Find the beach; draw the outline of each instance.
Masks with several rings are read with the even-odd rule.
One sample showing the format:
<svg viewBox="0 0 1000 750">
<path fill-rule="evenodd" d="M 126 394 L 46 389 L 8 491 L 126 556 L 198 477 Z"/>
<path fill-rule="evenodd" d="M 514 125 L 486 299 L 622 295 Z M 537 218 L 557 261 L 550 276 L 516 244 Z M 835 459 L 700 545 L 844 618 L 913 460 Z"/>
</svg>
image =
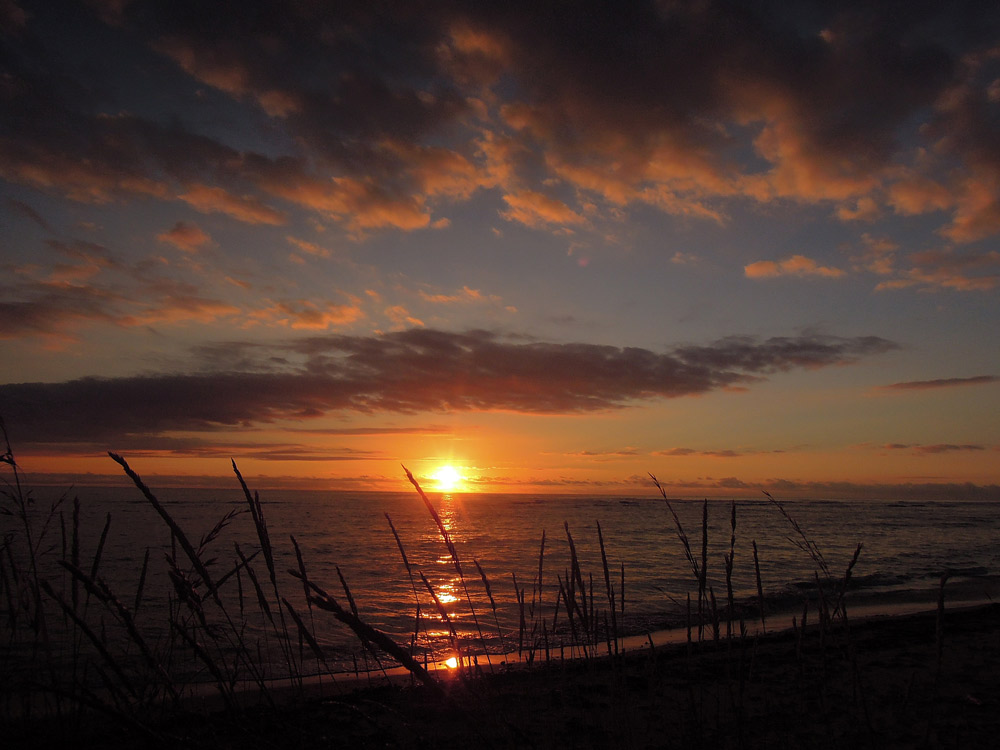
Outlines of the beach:
<svg viewBox="0 0 1000 750">
<path fill-rule="evenodd" d="M 195 548 L 171 515 L 166 520 L 181 542 L 160 548 L 166 570 L 146 572 L 148 547 L 135 583 L 136 554 L 133 536 L 110 537 L 111 510 L 93 527 L 75 505 L 65 543 L 19 567 L 7 560 L 28 592 L 38 569 L 37 598 L 7 598 L 11 636 L 1 699 L 13 747 L 310 748 L 314 747 L 687 748 L 993 747 L 1000 728 L 1000 616 L 994 571 L 996 513 L 985 503 L 904 504 L 800 503 L 794 509 L 818 534 L 807 536 L 781 503 L 668 504 L 677 532 L 649 523 L 651 507 L 586 497 L 540 503 L 512 498 L 458 504 L 440 497 L 429 530 L 425 512 L 434 505 L 401 495 L 380 497 L 401 523 L 389 527 L 398 548 L 369 544 L 352 547 L 335 530 L 353 518 L 359 540 L 372 539 L 386 515 L 343 503 L 337 519 L 317 524 L 294 558 L 269 542 L 284 537 L 283 521 L 332 507 L 311 496 L 285 496 L 271 527 L 241 528 L 233 509 L 214 528 L 206 525 L 220 510 L 200 497 L 171 505 L 188 527 L 212 529 Z M 543 537 L 536 563 L 529 562 L 535 531 L 522 518 L 527 506 L 531 523 L 566 516 L 603 515 L 611 534 L 583 525 L 575 540 L 565 522 L 565 546 Z M 228 533 L 239 562 L 212 583 L 213 549 L 223 549 Z M 472 545 L 495 555 L 489 569 L 522 570 L 491 584 Z M 124 502 L 113 507 L 134 532 L 145 504 Z M 98 549 L 84 571 L 76 542 L 97 536 Z M 331 554 L 331 538 L 353 582 L 354 594 Z M 681 525 L 695 530 L 701 553 L 693 552 Z M 617 564 L 606 561 L 607 547 L 630 553 Z M 873 540 L 854 547 L 843 542 L 844 533 Z M 368 580 L 351 574 L 362 567 L 384 573 Z M 459 559 L 477 571 L 480 581 L 463 574 Z M 799 537 L 781 539 L 788 527 Z"/>
<path fill-rule="evenodd" d="M 25 721 L 12 725 L 13 747 L 121 747 L 148 746 L 210 748 L 323 747 L 665 748 L 860 747 L 893 748 L 994 748 L 1000 725 L 1000 604 L 889 617 L 879 616 L 768 634 L 646 648 L 618 656 L 568 660 L 528 667 L 469 670 L 466 675 L 436 673 L 441 693 L 401 680 L 337 685 L 326 697 L 299 698 L 289 692 L 277 705 L 251 705 L 236 712 L 185 712 L 129 725 L 106 714 L 83 713 L 68 721 Z"/>
</svg>

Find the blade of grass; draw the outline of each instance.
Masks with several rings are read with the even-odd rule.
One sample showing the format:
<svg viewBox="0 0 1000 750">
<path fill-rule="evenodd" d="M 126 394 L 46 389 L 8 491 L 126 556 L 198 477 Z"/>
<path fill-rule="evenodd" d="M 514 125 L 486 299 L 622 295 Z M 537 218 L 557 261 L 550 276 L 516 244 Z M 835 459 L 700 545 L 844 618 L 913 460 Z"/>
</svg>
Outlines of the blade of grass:
<svg viewBox="0 0 1000 750">
<path fill-rule="evenodd" d="M 134 472 L 124 458 L 114 453 L 109 451 L 109 456 L 122 467 L 126 474 L 150 503 L 171 530 L 173 536 L 181 546 L 193 566 L 205 583 L 208 594 L 214 598 L 219 606 L 223 606 L 211 577 L 191 543 L 184 532 L 146 485 L 138 474 Z"/>
<path fill-rule="evenodd" d="M 362 621 L 346 610 L 322 589 L 309 580 L 305 579 L 312 593 L 311 597 L 316 606 L 332 613 L 340 621 L 351 629 L 359 638 L 363 637 L 369 640 L 395 659 L 436 694 L 443 697 L 444 693 L 437 681 L 414 659 L 402 648 L 382 632 Z M 297 578 L 301 577 L 298 571 L 290 569 L 289 574 Z"/>
</svg>

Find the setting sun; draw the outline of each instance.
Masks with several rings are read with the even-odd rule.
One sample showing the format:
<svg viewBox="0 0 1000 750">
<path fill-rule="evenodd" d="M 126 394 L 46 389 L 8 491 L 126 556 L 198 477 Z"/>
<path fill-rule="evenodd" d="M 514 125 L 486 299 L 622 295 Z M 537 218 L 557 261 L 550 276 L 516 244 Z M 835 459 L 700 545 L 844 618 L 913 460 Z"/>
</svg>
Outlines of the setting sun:
<svg viewBox="0 0 1000 750">
<path fill-rule="evenodd" d="M 432 478 L 437 482 L 437 487 L 440 491 L 444 492 L 461 491 L 463 483 L 463 477 L 456 468 L 450 465 L 444 465 L 432 474 Z"/>
</svg>

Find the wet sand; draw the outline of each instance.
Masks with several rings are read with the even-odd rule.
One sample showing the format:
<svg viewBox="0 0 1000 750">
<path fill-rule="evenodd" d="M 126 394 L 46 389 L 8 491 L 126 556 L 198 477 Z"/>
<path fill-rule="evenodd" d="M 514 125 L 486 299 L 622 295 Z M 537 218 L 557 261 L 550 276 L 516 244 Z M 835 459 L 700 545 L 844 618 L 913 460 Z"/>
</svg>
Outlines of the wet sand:
<svg viewBox="0 0 1000 750">
<path fill-rule="evenodd" d="M 403 680 L 353 691 L 342 681 L 328 697 L 297 700 L 275 707 L 257 706 L 238 715 L 193 713 L 131 729 L 107 717 L 92 717 L 75 726 L 70 720 L 16 725 L 6 735 L 16 747 L 75 747 L 312 748 L 317 747 L 400 748 L 764 748 L 992 748 L 1000 746 L 1000 604 L 971 608 L 948 608 L 940 620 L 935 612 L 853 620 L 824 634 L 812 623 L 804 633 L 790 632 L 705 643 L 664 645 L 631 652 L 617 659 L 599 658 L 489 672 L 484 662 L 482 674 L 442 676 L 443 696 Z"/>
</svg>

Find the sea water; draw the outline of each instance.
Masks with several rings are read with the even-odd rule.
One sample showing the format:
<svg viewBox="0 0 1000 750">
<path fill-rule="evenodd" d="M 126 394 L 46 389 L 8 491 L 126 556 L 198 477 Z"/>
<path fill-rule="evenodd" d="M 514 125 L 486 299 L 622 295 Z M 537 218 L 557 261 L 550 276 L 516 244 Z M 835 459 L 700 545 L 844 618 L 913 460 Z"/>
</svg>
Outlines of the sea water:
<svg viewBox="0 0 1000 750">
<path fill-rule="evenodd" d="M 636 497 L 427 493 L 458 554 L 457 566 L 432 515 L 416 492 L 264 491 L 259 497 L 275 561 L 273 583 L 244 494 L 235 490 L 156 489 L 156 496 L 207 564 L 225 605 L 224 622 L 280 673 L 282 661 L 274 632 L 298 632 L 282 598 L 296 611 L 325 654 L 322 669 L 349 670 L 376 665 L 357 637 L 328 612 L 308 606 L 301 582 L 288 571 L 300 568 L 291 538 L 297 542 L 308 578 L 349 610 L 353 599 L 360 619 L 383 632 L 421 660 L 440 661 L 454 651 L 453 627 L 467 649 L 492 652 L 499 660 L 519 650 L 554 649 L 571 638 L 564 592 L 572 586 L 605 626 L 613 598 L 617 633 L 627 635 L 686 625 L 698 608 L 699 582 L 693 569 L 705 570 L 703 613 L 708 619 L 710 595 L 723 613 L 728 599 L 726 560 L 732 550 L 731 597 L 747 618 L 759 618 L 757 568 L 767 617 L 819 606 L 818 597 L 845 594 L 848 607 L 935 606 L 944 574 L 949 603 L 992 599 L 1000 577 L 1000 508 L 987 501 L 944 497 L 932 501 L 847 500 L 749 499 L 663 499 L 654 492 Z M 37 492 L 30 513 L 40 573 L 69 603 L 73 578 L 55 560 L 72 556 L 74 497 L 79 501 L 78 561 L 85 574 L 94 573 L 134 616 L 134 623 L 151 645 L 169 642 L 171 621 L 192 621 L 169 574 L 169 557 L 190 580 L 198 579 L 180 544 L 155 508 L 134 487 L 78 488 L 54 504 L 57 492 Z M 77 607 L 86 598 L 86 618 L 106 635 L 119 621 L 109 607 L 88 598 L 77 583 Z M 25 531 L 17 515 L 0 516 L 0 531 L 16 551 Z M 570 537 L 578 558 L 584 600 L 571 565 Z M 408 572 L 386 516 L 391 519 L 410 565 Z M 847 585 L 842 581 L 859 544 L 861 549 Z M 107 533 L 96 570 L 93 562 L 105 525 Z M 239 553 L 250 560 L 255 583 L 239 562 Z M 214 539 L 205 536 L 232 513 Z M 488 579 L 490 599 L 476 563 Z M 261 605 L 257 586 L 271 604 Z"/>
</svg>

